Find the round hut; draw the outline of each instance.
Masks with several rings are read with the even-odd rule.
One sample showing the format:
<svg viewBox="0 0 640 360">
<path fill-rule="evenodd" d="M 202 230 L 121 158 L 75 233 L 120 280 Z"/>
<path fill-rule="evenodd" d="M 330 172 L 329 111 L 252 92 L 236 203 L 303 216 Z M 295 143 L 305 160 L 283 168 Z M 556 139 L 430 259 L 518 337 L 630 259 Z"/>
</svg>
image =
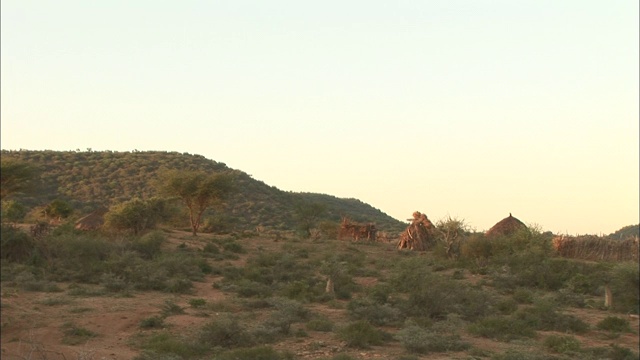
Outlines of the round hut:
<svg viewBox="0 0 640 360">
<path fill-rule="evenodd" d="M 497 223 L 485 233 L 487 237 L 493 237 L 510 235 L 522 229 L 527 229 L 527 226 L 517 218 L 513 217 L 511 212 L 508 217 L 503 219 Z"/>
</svg>

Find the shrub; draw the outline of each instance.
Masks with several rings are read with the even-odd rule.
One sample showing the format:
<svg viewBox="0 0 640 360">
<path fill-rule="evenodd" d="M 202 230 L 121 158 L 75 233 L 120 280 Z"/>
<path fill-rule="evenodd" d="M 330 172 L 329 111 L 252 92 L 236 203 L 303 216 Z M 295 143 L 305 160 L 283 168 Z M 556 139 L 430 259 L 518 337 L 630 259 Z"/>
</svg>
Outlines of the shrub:
<svg viewBox="0 0 640 360">
<path fill-rule="evenodd" d="M 524 288 L 517 288 L 513 293 L 513 299 L 516 301 L 520 304 L 532 304 L 534 299 L 534 294 L 531 290 Z"/>
<path fill-rule="evenodd" d="M 331 332 L 333 329 L 334 325 L 332 321 L 326 318 L 322 317 L 318 317 L 311 320 L 306 323 L 306 328 L 310 330 L 322 332 Z"/>
<path fill-rule="evenodd" d="M 207 323 L 202 327 L 198 336 L 199 342 L 201 344 L 209 347 L 220 346 L 225 348 L 244 347 L 250 346 L 254 344 L 254 340 L 250 333 L 242 326 L 241 326 L 236 318 L 229 315 L 222 315 L 217 320 Z"/>
<path fill-rule="evenodd" d="M 140 321 L 140 327 L 144 329 L 156 328 L 160 328 L 164 327 L 164 317 L 158 316 L 151 316 L 153 317 L 146 318 Z"/>
<path fill-rule="evenodd" d="M 637 263 L 631 262 L 617 264 L 611 272 L 611 281 L 610 286 L 614 298 L 613 305 L 613 309 L 620 312 L 638 314 L 640 311 L 640 270 L 638 267 Z"/>
<path fill-rule="evenodd" d="M 396 336 L 404 347 L 411 352 L 423 354 L 431 352 L 437 352 L 460 351 L 468 349 L 470 346 L 468 343 L 462 342 L 459 336 L 454 334 L 443 334 L 427 330 L 415 325 L 409 325 L 398 332 Z"/>
<path fill-rule="evenodd" d="M 563 314 L 556 311 L 557 304 L 548 300 L 541 300 L 535 303 L 533 307 L 527 309 L 523 309 L 514 314 L 515 318 L 524 322 L 536 330 L 555 331 L 577 333 L 583 333 L 589 330 L 589 325 L 583 321 L 571 315 Z"/>
<path fill-rule="evenodd" d="M 65 323 L 63 326 L 63 332 L 64 334 L 63 343 L 69 345 L 75 345 L 84 343 L 90 339 L 98 335 L 92 331 L 78 326 L 72 323 Z"/>
<path fill-rule="evenodd" d="M 205 348 L 196 344 L 190 343 L 167 332 L 160 332 L 151 335 L 144 343 L 142 346 L 144 353 L 136 358 L 138 360 L 165 359 L 169 360 L 189 358 L 203 354 L 206 350 Z M 168 355 L 173 355 L 169 357 Z"/>
<path fill-rule="evenodd" d="M 360 320 L 365 320 L 376 326 L 389 325 L 399 325 L 404 319 L 404 318 L 400 310 L 387 304 L 378 304 L 367 298 L 353 299 L 348 303 L 347 308 L 349 314 L 353 319 Z"/>
<path fill-rule="evenodd" d="M 508 317 L 498 316 L 490 316 L 470 325 L 468 329 L 470 333 L 480 336 L 501 341 L 509 341 L 522 338 L 533 338 L 536 334 L 534 328 L 524 321 Z"/>
<path fill-rule="evenodd" d="M 259 346 L 261 347 L 256 347 L 244 349 L 240 349 L 232 350 L 218 355 L 213 359 L 218 360 L 294 360 L 294 355 L 288 352 L 279 352 L 268 346 Z"/>
<path fill-rule="evenodd" d="M 353 322 L 338 331 L 338 337 L 345 342 L 348 347 L 362 348 L 364 349 L 368 348 L 372 345 L 380 345 L 384 343 L 385 335 L 369 323 L 365 321 L 356 321 L 358 322 Z"/>
<path fill-rule="evenodd" d="M 163 302 L 162 311 L 165 316 L 176 315 L 185 313 L 184 309 L 171 300 L 168 299 Z"/>
<path fill-rule="evenodd" d="M 609 316 L 602 320 L 596 325 L 598 329 L 614 332 L 631 332 L 630 324 L 628 320 L 617 317 Z"/>
<path fill-rule="evenodd" d="M 162 244 L 166 242 L 167 238 L 165 234 L 160 231 L 155 231 L 148 233 L 138 239 L 133 240 L 130 245 L 133 250 L 139 253 L 142 258 L 147 259 L 152 259 L 156 256 L 161 253 L 161 248 Z"/>
<path fill-rule="evenodd" d="M 546 337 L 544 341 L 544 346 L 551 351 L 558 353 L 574 353 L 580 351 L 581 345 L 579 340 L 572 336 L 565 336 L 551 335 Z"/>
<path fill-rule="evenodd" d="M 3 260 L 19 262 L 27 260 L 32 254 L 35 248 L 35 242 L 24 232 L 13 226 L 5 224 L 0 224 L 0 255 Z"/>
<path fill-rule="evenodd" d="M 200 308 L 205 306 L 206 304 L 206 300 L 201 298 L 195 298 L 189 300 L 189 305 L 194 308 Z"/>
<path fill-rule="evenodd" d="M 100 278 L 100 282 L 105 289 L 110 292 L 119 292 L 123 291 L 127 289 L 127 284 L 123 278 L 112 273 L 104 273 Z"/>
</svg>

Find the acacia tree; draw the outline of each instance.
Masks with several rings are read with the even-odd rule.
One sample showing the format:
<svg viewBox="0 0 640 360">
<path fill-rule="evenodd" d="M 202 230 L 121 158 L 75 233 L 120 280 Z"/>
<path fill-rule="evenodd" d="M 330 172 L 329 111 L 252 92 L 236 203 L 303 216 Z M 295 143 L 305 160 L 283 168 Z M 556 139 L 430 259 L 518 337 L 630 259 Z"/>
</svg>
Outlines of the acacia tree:
<svg viewBox="0 0 640 360">
<path fill-rule="evenodd" d="M 234 174 L 230 172 L 218 173 L 213 174 L 202 171 L 181 171 L 175 170 L 166 172 L 160 176 L 159 188 L 160 192 L 167 195 L 178 197 L 188 209 L 189 213 L 191 229 L 194 236 L 196 236 L 204 213 L 208 208 L 221 205 L 223 200 L 232 192 L 233 186 Z"/>
</svg>

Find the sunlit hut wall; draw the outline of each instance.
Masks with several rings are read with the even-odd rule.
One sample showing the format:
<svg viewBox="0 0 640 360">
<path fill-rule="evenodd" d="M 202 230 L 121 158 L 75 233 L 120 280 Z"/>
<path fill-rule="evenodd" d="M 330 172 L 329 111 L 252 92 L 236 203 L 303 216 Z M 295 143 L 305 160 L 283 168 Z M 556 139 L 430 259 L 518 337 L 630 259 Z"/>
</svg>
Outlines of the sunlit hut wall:
<svg viewBox="0 0 640 360">
<path fill-rule="evenodd" d="M 638 247 L 638 237 L 631 237 L 624 240 L 609 239 L 592 235 L 576 236 L 563 236 L 558 236 L 553 239 L 553 246 L 559 255 L 564 257 L 588 260 L 632 261 L 638 261 L 639 248 Z"/>
</svg>

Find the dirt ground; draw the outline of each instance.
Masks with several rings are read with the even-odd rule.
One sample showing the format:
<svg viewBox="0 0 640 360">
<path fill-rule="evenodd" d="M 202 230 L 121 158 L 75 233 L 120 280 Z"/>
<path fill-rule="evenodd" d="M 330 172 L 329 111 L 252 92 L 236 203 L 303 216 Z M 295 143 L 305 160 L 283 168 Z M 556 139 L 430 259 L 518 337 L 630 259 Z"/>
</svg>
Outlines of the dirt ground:
<svg viewBox="0 0 640 360">
<path fill-rule="evenodd" d="M 213 312 L 203 317 L 200 310 L 189 306 L 189 299 L 201 298 L 211 303 L 234 299 L 211 285 L 221 278 L 210 275 L 201 282 L 195 283 L 194 293 L 187 295 L 175 295 L 158 292 L 133 292 L 128 296 L 71 296 L 67 294 L 70 284 L 59 282 L 60 292 L 30 292 L 2 284 L 1 313 L 2 324 L 1 343 L 1 359 L 96 360 L 109 359 L 131 359 L 140 353 L 135 347 L 135 339 L 146 331 L 140 328 L 140 321 L 161 313 L 163 304 L 169 300 L 185 309 L 185 314 L 168 316 L 166 323 L 172 333 L 187 333 L 214 319 L 217 313 Z M 293 337 L 272 346 L 277 349 L 293 352 L 297 358 L 306 359 L 328 358 L 343 352 L 360 359 L 394 359 L 407 354 L 398 342 L 393 342 L 366 350 L 349 349 L 331 332 L 307 331 L 309 336 L 299 338 Z M 595 325 L 612 313 L 595 309 L 569 309 L 571 313 L 591 325 L 591 332 L 575 336 L 586 347 L 606 346 L 615 344 L 638 351 L 638 318 L 629 318 L 634 332 L 612 338 L 606 333 L 595 329 Z M 462 331 L 463 339 L 472 344 L 474 348 L 499 353 L 514 345 L 471 336 Z M 346 322 L 347 314 L 345 308 L 337 308 L 315 303 L 307 305 L 309 309 L 325 316 L 337 324 Z M 68 344 L 65 338 L 65 323 L 90 330 L 97 335 L 80 344 Z M 250 255 L 258 246 L 262 249 L 279 248 L 282 244 L 269 239 L 245 241 Z M 187 233 L 174 232 L 171 238 L 171 246 L 182 243 L 194 247 L 200 246 L 200 240 L 192 240 Z M 374 256 L 388 256 L 393 253 L 394 243 L 380 246 L 363 247 L 363 250 Z M 469 353 L 449 353 L 424 355 L 421 359 L 469 359 Z M 377 280 L 373 278 L 358 278 L 357 282 L 364 287 L 374 285 Z M 469 276 L 467 281 L 478 282 L 477 278 Z M 551 333 L 540 332 L 540 337 Z M 294 325 L 303 329 L 303 323 Z M 235 263 L 242 264 L 244 257 Z"/>
</svg>

